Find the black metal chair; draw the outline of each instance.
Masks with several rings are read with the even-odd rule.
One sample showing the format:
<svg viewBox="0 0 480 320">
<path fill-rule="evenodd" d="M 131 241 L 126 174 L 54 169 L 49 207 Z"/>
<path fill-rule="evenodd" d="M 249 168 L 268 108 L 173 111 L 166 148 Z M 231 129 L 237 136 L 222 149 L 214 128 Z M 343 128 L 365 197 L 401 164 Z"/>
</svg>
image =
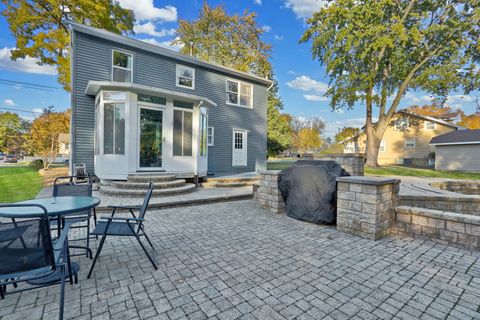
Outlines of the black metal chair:
<svg viewBox="0 0 480 320">
<path fill-rule="evenodd" d="M 156 271 L 158 268 L 155 262 L 140 239 L 140 235 L 145 237 L 152 248 L 154 248 L 153 244 L 144 231 L 144 226 L 145 214 L 147 210 L 149 202 L 153 192 L 154 186 L 152 182 L 150 183 L 142 205 L 138 207 L 134 206 L 111 206 L 113 211 L 110 217 L 102 217 L 99 219 L 95 228 L 91 234 L 101 236 L 100 243 L 90 269 L 87 277 L 90 278 L 97 260 L 100 254 L 107 236 L 126 236 L 135 237 L 143 250 L 152 264 Z M 131 213 L 132 217 L 116 217 L 114 216 L 117 209 L 127 209 Z M 135 214 L 134 210 L 139 210 L 138 218 Z"/>
<path fill-rule="evenodd" d="M 65 176 L 55 178 L 53 189 L 53 197 L 72 196 L 92 196 L 93 186 L 93 180 L 89 177 Z M 90 247 L 90 240 L 91 234 L 90 229 L 90 223 L 92 214 L 92 210 L 87 210 L 74 213 L 62 217 L 62 222 L 67 221 L 73 224 L 71 228 L 73 229 L 82 228 L 86 228 L 87 236 L 84 238 L 73 239 L 69 242 L 86 241 L 86 246 L 82 246 L 70 245 L 70 248 L 79 249 L 83 249 L 87 251 L 87 257 L 93 257 Z M 96 226 L 97 218 L 95 208 L 93 208 L 93 213 L 94 223 Z M 60 224 L 58 224 L 56 229 L 60 230 L 61 228 Z"/>
<path fill-rule="evenodd" d="M 37 217 L 25 219 L 12 219 L 12 223 L 3 221 L 0 225 L 0 298 L 4 299 L 6 294 L 11 294 L 28 290 L 60 283 L 60 298 L 59 319 L 63 319 L 64 305 L 65 279 L 68 276 L 73 284 L 72 276 L 71 267 L 68 251 L 68 232 L 71 224 L 67 223 L 56 241 L 52 241 L 47 210 L 43 206 L 35 204 L 0 204 L 0 207 L 32 207 L 40 208 L 44 212 Z M 33 285 L 58 271 L 61 273 L 56 281 Z M 18 289 L 18 283 L 26 282 L 31 285 Z M 15 289 L 11 291 L 6 289 L 8 285 L 12 285 Z"/>
</svg>

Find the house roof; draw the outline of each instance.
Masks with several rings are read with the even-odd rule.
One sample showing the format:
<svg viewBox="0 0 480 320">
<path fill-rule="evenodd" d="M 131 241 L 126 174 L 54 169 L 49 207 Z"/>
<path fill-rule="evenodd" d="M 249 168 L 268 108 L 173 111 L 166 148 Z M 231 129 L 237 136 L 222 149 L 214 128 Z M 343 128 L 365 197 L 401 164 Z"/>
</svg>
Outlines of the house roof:
<svg viewBox="0 0 480 320">
<path fill-rule="evenodd" d="M 95 96 L 102 90 L 123 90 L 130 91 L 138 93 L 151 94 L 158 94 L 163 95 L 174 98 L 181 99 L 194 102 L 205 102 L 211 106 L 217 106 L 217 104 L 211 100 L 205 97 L 187 93 L 155 87 L 151 86 L 134 83 L 114 82 L 106 81 L 89 81 L 86 88 L 85 93 L 87 95 Z"/>
<path fill-rule="evenodd" d="M 480 144 L 480 130 L 458 130 L 454 131 L 434 137 L 430 142 L 430 145 L 451 145 L 474 144 Z"/>
<path fill-rule="evenodd" d="M 402 113 L 407 115 L 417 117 L 426 120 L 434 122 L 448 126 L 456 128 L 458 130 L 465 129 L 465 128 L 456 124 L 440 119 L 433 117 L 411 113 L 407 111 L 403 110 L 399 110 L 398 113 Z"/>
<path fill-rule="evenodd" d="M 254 74 L 240 71 L 218 64 L 208 62 L 165 48 L 136 39 L 130 38 L 125 36 L 110 32 L 106 30 L 92 27 L 72 22 L 70 22 L 70 29 L 74 31 L 99 37 L 111 41 L 134 47 L 143 50 L 181 61 L 200 66 L 206 68 L 226 73 L 230 75 L 254 81 L 266 85 L 272 85 L 272 80 L 258 76 Z"/>
</svg>

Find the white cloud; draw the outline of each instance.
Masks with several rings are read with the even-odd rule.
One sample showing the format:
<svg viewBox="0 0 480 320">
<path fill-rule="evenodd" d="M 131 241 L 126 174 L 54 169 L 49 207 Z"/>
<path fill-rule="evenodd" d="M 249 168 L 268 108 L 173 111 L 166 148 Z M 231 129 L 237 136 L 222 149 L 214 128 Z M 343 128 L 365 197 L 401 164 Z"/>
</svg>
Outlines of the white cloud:
<svg viewBox="0 0 480 320">
<path fill-rule="evenodd" d="M 283 40 L 284 38 L 284 36 L 278 35 L 274 35 L 274 39 L 277 40 Z"/>
<path fill-rule="evenodd" d="M 262 0 L 254 0 L 254 3 L 257 5 L 262 5 Z"/>
<path fill-rule="evenodd" d="M 309 18 L 314 12 L 318 11 L 323 7 L 327 5 L 327 0 L 285 0 L 285 6 L 293 11 L 298 18 Z"/>
<path fill-rule="evenodd" d="M 143 41 L 154 45 L 159 46 L 176 51 L 178 51 L 184 46 L 182 45 L 173 45 L 170 43 L 174 40 L 173 39 L 168 41 L 159 41 L 153 38 L 150 38 L 146 39 L 140 39 Z"/>
<path fill-rule="evenodd" d="M 58 74 L 54 67 L 45 65 L 42 66 L 37 64 L 37 59 L 32 58 L 28 57 L 24 59 L 18 59 L 15 61 L 10 60 L 10 53 L 14 48 L 3 47 L 5 48 L 0 48 L 0 70 L 29 73 L 37 74 L 54 75 Z"/>
<path fill-rule="evenodd" d="M 320 93 L 324 94 L 327 90 L 329 86 L 325 83 L 317 81 L 312 79 L 308 76 L 304 75 L 300 75 L 302 76 L 297 77 L 293 80 L 287 82 L 287 86 L 291 88 L 300 90 L 305 91 L 311 91 Z"/>
<path fill-rule="evenodd" d="M 134 32 L 140 34 L 146 34 L 157 37 L 162 37 L 175 35 L 176 31 L 173 27 L 169 29 L 164 28 L 159 31 L 156 30 L 156 26 L 151 22 L 147 22 L 147 23 L 135 25 L 133 29 Z"/>
<path fill-rule="evenodd" d="M 328 101 L 330 100 L 326 97 L 318 95 L 314 95 L 306 94 L 304 95 L 303 95 L 306 100 L 311 101 Z"/>
<path fill-rule="evenodd" d="M 139 21 L 150 20 L 158 20 L 166 22 L 173 22 L 177 20 L 177 10 L 175 6 L 168 5 L 163 8 L 159 8 L 154 6 L 153 0 L 117 0 L 123 8 L 130 9 L 134 11 L 136 17 Z"/>
<path fill-rule="evenodd" d="M 37 113 L 41 113 L 44 111 L 40 108 L 35 108 L 31 110 L 33 111 L 31 112 Z"/>
<path fill-rule="evenodd" d="M 471 96 L 467 95 L 451 95 L 447 96 L 446 104 L 455 104 L 467 102 L 467 103 L 476 101 L 475 100 L 475 98 Z"/>
<path fill-rule="evenodd" d="M 425 95 L 419 96 L 410 92 L 407 92 L 403 98 L 411 102 L 419 104 L 424 103 L 430 103 L 432 102 L 434 98 L 431 96 Z"/>
<path fill-rule="evenodd" d="M 5 99 L 3 102 L 4 105 L 7 106 L 14 106 L 16 105 L 12 99 Z"/>
<path fill-rule="evenodd" d="M 267 25 L 264 25 L 261 27 L 262 31 L 267 32 L 271 31 L 272 27 L 271 29 L 271 26 Z"/>
</svg>

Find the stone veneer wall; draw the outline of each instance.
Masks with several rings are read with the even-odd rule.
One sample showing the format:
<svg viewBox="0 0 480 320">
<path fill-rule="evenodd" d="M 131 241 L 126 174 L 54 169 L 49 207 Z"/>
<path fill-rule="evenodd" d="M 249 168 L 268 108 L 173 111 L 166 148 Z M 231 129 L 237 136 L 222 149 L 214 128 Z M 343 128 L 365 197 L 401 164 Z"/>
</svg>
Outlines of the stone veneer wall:
<svg viewBox="0 0 480 320">
<path fill-rule="evenodd" d="M 480 197 L 476 196 L 460 195 L 458 197 L 446 196 L 439 196 L 405 195 L 401 196 L 399 204 L 405 206 L 417 207 L 436 210 L 447 211 L 478 216 L 480 216 Z"/>
<path fill-rule="evenodd" d="M 395 209 L 396 215 L 396 221 L 392 223 L 391 230 L 392 234 L 407 234 L 413 236 L 423 236 L 434 239 L 440 240 L 447 243 L 459 245 L 478 250 L 480 247 L 480 217 L 467 214 L 461 214 L 452 212 L 405 206 L 399 206 Z"/>
<path fill-rule="evenodd" d="M 395 218 L 394 208 L 397 206 L 400 180 L 396 179 L 373 177 L 365 177 L 353 176 L 351 177 L 341 177 L 337 178 L 338 189 L 337 192 L 337 230 L 373 240 L 380 239 L 389 233 L 390 224 Z"/>
<path fill-rule="evenodd" d="M 264 171 L 260 172 L 260 180 L 258 185 L 254 187 L 254 197 L 257 202 L 263 207 L 267 208 L 271 211 L 275 213 L 285 213 L 285 203 L 278 187 L 278 183 L 281 171 L 277 170 L 273 171 Z"/>
<path fill-rule="evenodd" d="M 315 156 L 313 160 L 332 160 L 336 162 L 350 174 L 353 176 L 363 176 L 364 174 L 365 154 L 327 154 L 319 157 Z"/>
</svg>

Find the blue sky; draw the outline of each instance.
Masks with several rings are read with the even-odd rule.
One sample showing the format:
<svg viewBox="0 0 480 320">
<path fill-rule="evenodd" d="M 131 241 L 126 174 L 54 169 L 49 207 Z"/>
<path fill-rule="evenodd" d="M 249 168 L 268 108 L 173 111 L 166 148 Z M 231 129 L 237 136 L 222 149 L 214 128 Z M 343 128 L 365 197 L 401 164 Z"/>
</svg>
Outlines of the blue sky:
<svg viewBox="0 0 480 320">
<path fill-rule="evenodd" d="M 265 30 L 264 39 L 273 45 L 272 61 L 277 79 L 280 86 L 280 94 L 284 103 L 284 111 L 298 116 L 309 117 L 315 116 L 323 118 L 327 124 L 325 135 L 331 136 L 342 126 L 362 126 L 364 122 L 364 110 L 361 105 L 352 110 L 332 112 L 328 106 L 329 102 L 323 95 L 327 86 L 327 80 L 325 72 L 318 62 L 312 60 L 309 44 L 299 44 L 298 40 L 306 29 L 305 19 L 322 5 L 322 0 L 252 0 L 222 1 L 208 0 L 210 5 L 224 4 L 230 14 L 242 12 L 246 9 L 257 12 L 257 21 Z M 56 79 L 55 70 L 50 67 L 41 67 L 36 65 L 33 59 L 16 62 L 9 61 L 9 50 L 15 47 L 15 40 L 10 34 L 6 20 L 0 15 L 0 106 L 0 110 L 13 109 L 18 111 L 23 117 L 32 118 L 44 107 L 53 105 L 57 111 L 70 107 L 69 93 L 62 90 Z M 137 19 L 136 33 L 134 37 L 166 47 L 173 38 L 178 19 L 193 19 L 197 16 L 203 1 L 197 0 L 166 1 L 162 0 L 118 0 L 122 5 L 135 11 Z M 460 107 L 467 113 L 472 113 L 475 108 L 474 97 L 452 92 L 447 102 L 452 106 Z M 427 104 L 431 98 L 423 92 L 408 92 L 400 106 L 404 107 L 414 104 Z M 32 89 L 21 85 L 6 85 L 3 80 L 25 82 L 54 87 L 48 91 Z"/>
</svg>

